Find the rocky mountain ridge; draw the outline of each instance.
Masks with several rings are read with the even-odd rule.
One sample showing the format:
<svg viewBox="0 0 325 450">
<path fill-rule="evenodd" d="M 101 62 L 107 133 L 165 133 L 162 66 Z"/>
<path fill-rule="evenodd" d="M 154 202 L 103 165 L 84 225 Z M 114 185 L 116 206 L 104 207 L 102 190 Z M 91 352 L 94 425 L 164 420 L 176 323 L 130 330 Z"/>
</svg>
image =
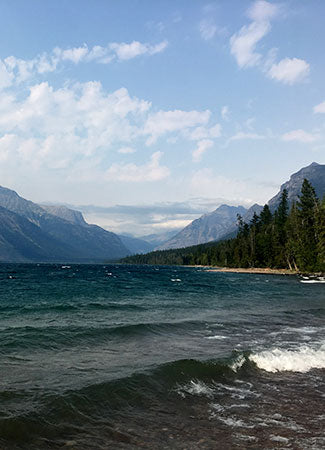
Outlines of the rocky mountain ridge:
<svg viewBox="0 0 325 450">
<path fill-rule="evenodd" d="M 131 253 L 121 241 L 118 236 L 95 225 L 86 224 L 81 213 L 61 208 L 45 208 L 21 197 L 14 191 L 0 186 L 0 203 L 1 211 L 0 234 L 0 261 L 68 261 L 72 262 L 101 261 L 120 258 Z"/>
<path fill-rule="evenodd" d="M 288 192 L 288 200 L 289 204 L 298 200 L 301 189 L 302 184 L 305 177 L 311 183 L 315 190 L 318 197 L 321 198 L 325 195 L 325 166 L 314 162 L 308 166 L 301 169 L 297 172 L 291 175 L 289 180 L 282 184 L 279 191 L 273 198 L 269 200 L 268 204 L 271 210 L 275 210 L 280 201 L 281 194 L 285 188 Z"/>
</svg>

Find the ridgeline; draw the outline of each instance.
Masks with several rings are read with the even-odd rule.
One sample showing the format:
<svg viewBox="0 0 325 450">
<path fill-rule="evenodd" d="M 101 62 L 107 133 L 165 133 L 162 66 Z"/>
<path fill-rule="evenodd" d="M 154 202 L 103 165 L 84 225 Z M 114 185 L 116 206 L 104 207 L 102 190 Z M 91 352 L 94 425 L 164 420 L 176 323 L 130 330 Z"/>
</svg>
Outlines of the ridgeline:
<svg viewBox="0 0 325 450">
<path fill-rule="evenodd" d="M 151 252 L 147 254 L 130 256 L 122 259 L 121 262 L 133 264 L 172 265 L 204 265 L 235 268 L 269 268 L 288 269 L 303 272 L 325 272 L 325 197 L 321 200 L 317 198 L 315 190 L 308 180 L 304 179 L 298 201 L 289 205 L 287 189 L 283 189 L 279 205 L 273 214 L 267 204 L 259 215 L 255 214 L 249 223 L 245 223 L 240 215 L 237 216 L 238 232 L 236 237 L 232 239 L 193 246 L 184 248 Z"/>
</svg>

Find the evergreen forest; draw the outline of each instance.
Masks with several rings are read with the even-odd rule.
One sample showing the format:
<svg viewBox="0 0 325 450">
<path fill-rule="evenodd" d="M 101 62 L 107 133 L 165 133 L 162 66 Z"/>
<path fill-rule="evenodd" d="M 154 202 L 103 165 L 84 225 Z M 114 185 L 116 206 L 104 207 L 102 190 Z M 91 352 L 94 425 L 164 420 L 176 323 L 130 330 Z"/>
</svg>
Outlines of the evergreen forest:
<svg viewBox="0 0 325 450">
<path fill-rule="evenodd" d="M 253 268 L 280 268 L 293 270 L 301 272 L 325 272 L 325 197 L 321 200 L 317 198 L 314 188 L 307 179 L 304 179 L 298 201 L 290 205 L 288 203 L 288 194 L 286 190 L 282 191 L 280 203 L 273 213 L 266 203 L 259 216 L 255 213 L 250 223 L 245 223 L 239 214 L 237 218 L 238 232 L 235 238 L 222 241 L 208 243 L 185 248 L 157 251 L 142 255 L 136 255 L 125 258 L 121 262 L 134 264 L 173 265 L 204 265 L 224 267 Z"/>
</svg>

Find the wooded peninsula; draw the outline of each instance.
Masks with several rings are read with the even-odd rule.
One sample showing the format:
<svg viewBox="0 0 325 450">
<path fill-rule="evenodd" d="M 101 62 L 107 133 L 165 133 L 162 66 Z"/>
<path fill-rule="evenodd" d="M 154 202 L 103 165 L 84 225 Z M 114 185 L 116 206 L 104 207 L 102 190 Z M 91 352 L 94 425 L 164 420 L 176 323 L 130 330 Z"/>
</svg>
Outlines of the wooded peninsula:
<svg viewBox="0 0 325 450">
<path fill-rule="evenodd" d="M 255 213 L 250 223 L 245 223 L 240 215 L 237 216 L 238 233 L 235 238 L 177 249 L 157 251 L 125 258 L 120 262 L 135 264 L 170 265 L 198 265 L 237 268 L 264 268 L 287 269 L 299 272 L 325 272 L 325 196 L 321 201 L 316 195 L 315 190 L 308 180 L 304 179 L 298 201 L 288 205 L 288 193 L 286 189 L 282 191 L 280 203 L 273 213 L 267 203 L 259 215 Z"/>
</svg>

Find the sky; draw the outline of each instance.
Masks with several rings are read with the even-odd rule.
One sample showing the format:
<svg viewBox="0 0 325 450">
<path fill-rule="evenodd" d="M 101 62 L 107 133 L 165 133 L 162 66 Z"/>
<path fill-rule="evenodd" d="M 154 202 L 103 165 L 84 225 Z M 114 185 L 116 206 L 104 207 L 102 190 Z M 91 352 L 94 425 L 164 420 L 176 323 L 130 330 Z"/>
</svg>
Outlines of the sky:
<svg viewBox="0 0 325 450">
<path fill-rule="evenodd" d="M 194 219 L 223 203 L 248 206 L 256 202 L 263 204 L 279 191 L 279 187 L 293 173 L 312 162 L 325 163 L 325 62 L 323 45 L 325 41 L 325 2 L 321 0 L 217 0 L 213 1 L 193 0 L 55 0 L 0 0 L 0 184 L 35 202 L 50 202 L 77 206 L 85 212 L 86 219 L 113 231 L 141 235 L 179 229 Z"/>
</svg>

